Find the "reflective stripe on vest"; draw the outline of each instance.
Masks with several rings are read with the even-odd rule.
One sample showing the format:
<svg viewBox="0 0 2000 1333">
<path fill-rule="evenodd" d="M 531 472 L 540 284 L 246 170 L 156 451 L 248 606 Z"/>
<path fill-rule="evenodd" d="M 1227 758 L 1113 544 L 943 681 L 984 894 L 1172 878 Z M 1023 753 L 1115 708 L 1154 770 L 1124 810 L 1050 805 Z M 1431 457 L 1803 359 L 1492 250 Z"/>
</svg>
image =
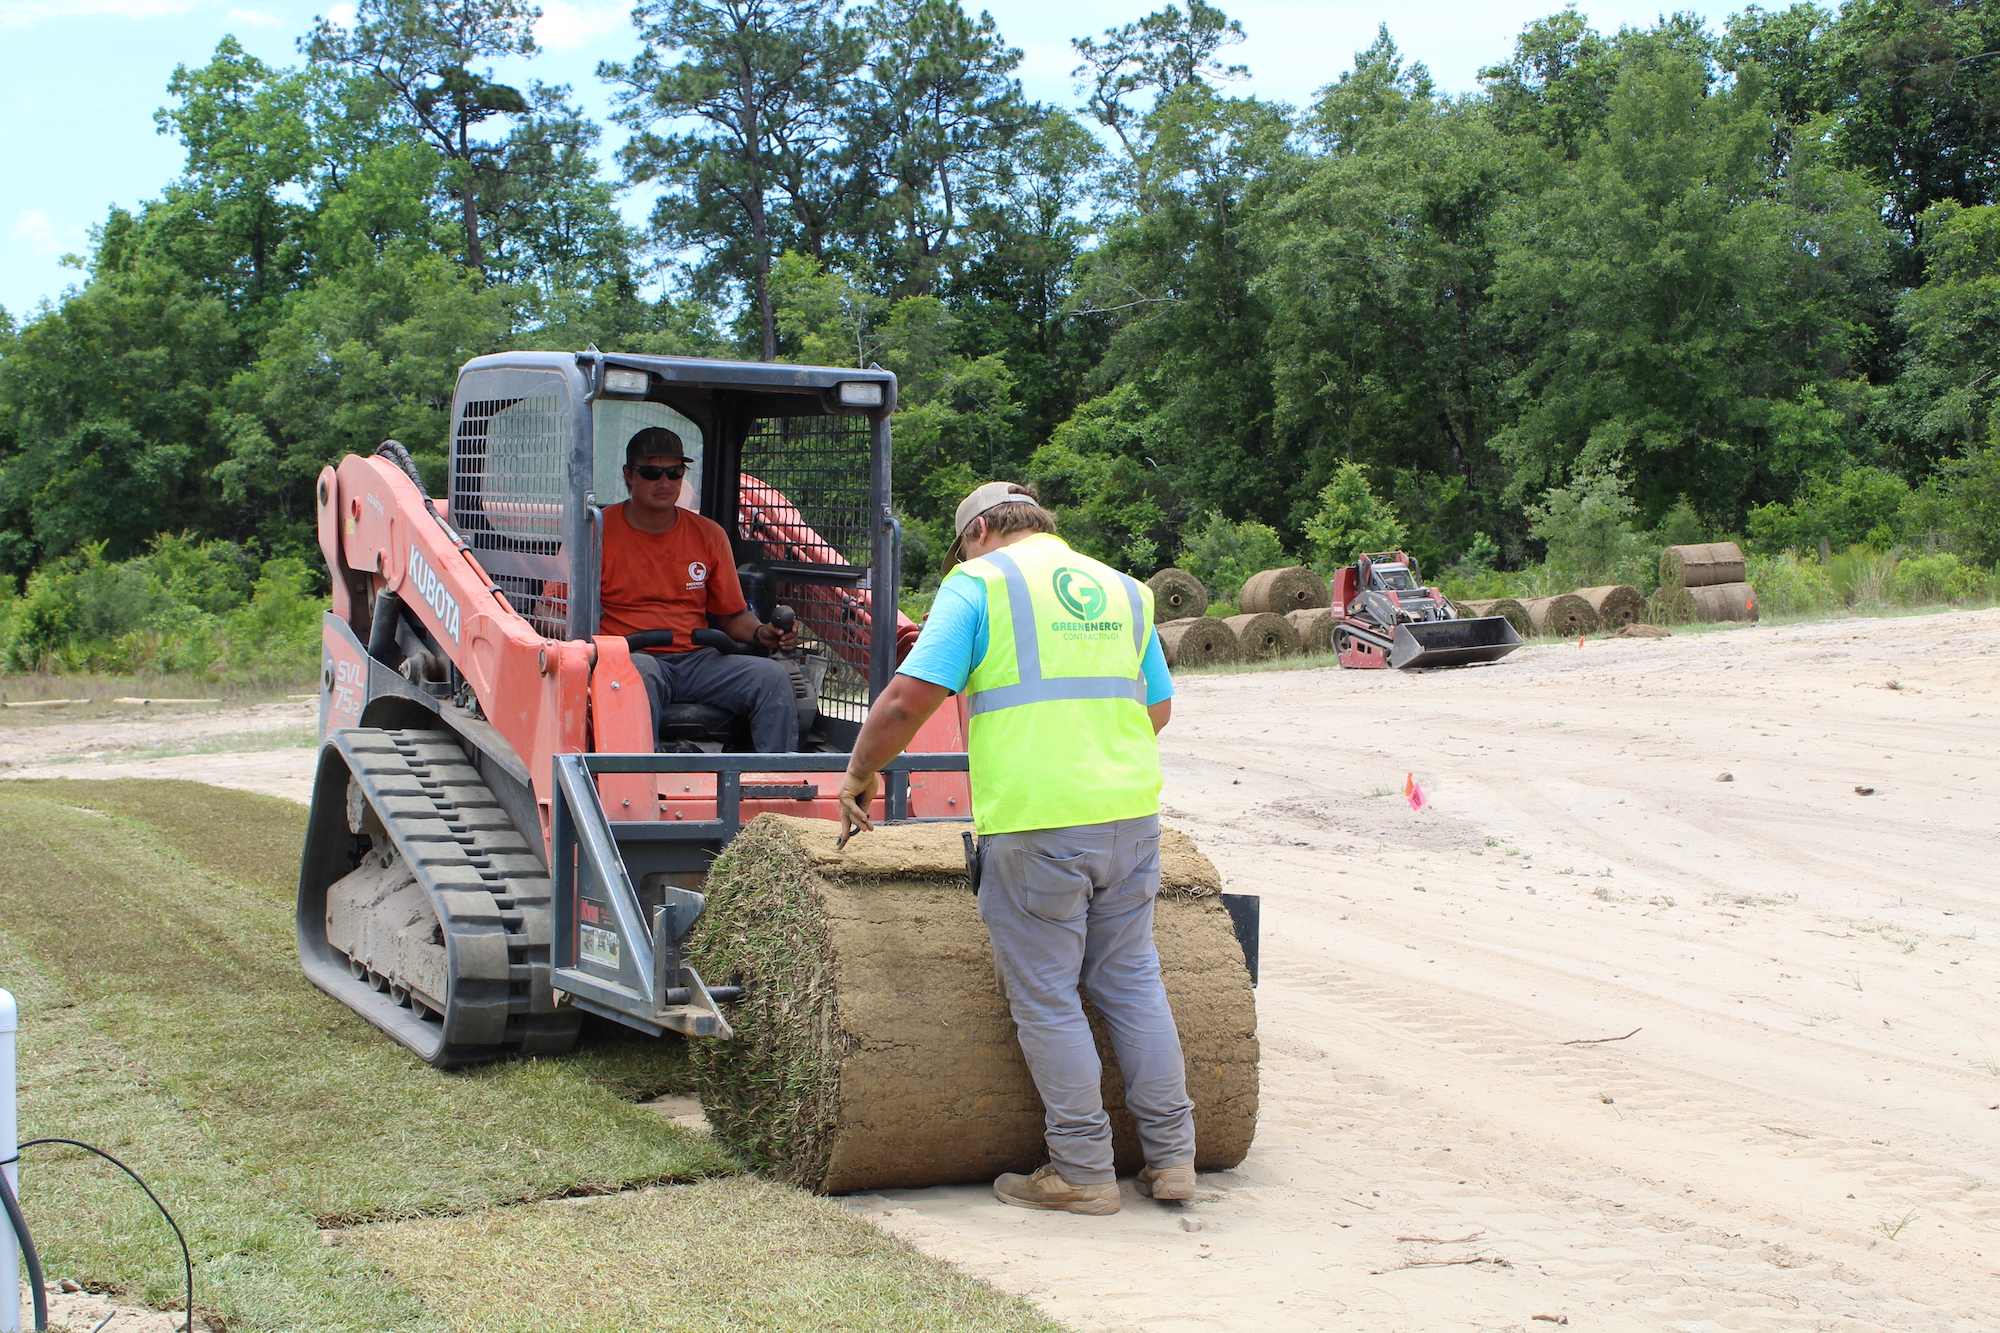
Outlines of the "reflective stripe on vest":
<svg viewBox="0 0 2000 1333">
<path fill-rule="evenodd" d="M 1033 703 L 1067 700 L 1132 698 L 1145 707 L 1148 693 L 1142 670 L 1134 677 L 1044 677 L 1031 595 L 1024 573 L 1014 559 L 1000 550 L 984 557 L 1006 578 L 1019 683 L 966 693 L 968 717 Z M 1150 627 L 1137 581 L 1119 573 L 1132 611 L 1134 649 L 1137 659 L 1143 664 Z"/>
</svg>

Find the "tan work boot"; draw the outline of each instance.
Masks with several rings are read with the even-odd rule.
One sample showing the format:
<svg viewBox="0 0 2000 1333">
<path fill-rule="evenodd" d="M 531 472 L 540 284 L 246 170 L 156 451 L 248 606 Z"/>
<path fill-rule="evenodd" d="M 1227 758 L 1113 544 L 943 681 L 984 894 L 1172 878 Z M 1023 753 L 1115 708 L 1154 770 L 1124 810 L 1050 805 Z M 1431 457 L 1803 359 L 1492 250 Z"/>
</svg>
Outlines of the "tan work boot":
<svg viewBox="0 0 2000 1333">
<path fill-rule="evenodd" d="M 994 1193 L 1001 1202 L 1023 1208 L 1069 1212 L 1090 1215 L 1107 1215 L 1117 1213 L 1121 1207 L 1118 1187 L 1115 1182 L 1088 1184 L 1073 1184 L 1060 1176 L 1054 1164 L 1050 1162 L 1028 1176 L 1010 1173 L 1000 1175 L 994 1182 Z"/>
<path fill-rule="evenodd" d="M 1160 1201 L 1183 1201 L 1193 1198 L 1195 1186 L 1195 1174 L 1192 1162 L 1162 1168 L 1147 1167 L 1140 1172 L 1135 1181 L 1136 1187 L 1140 1192 Z"/>
</svg>

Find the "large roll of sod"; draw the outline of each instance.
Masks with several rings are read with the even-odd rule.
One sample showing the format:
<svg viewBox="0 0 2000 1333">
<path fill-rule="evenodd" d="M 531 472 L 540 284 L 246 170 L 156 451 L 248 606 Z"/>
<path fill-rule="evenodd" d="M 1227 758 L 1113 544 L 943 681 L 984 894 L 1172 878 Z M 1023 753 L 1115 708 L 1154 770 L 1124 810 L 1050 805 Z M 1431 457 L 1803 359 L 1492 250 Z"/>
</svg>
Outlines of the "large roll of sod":
<svg viewBox="0 0 2000 1333">
<path fill-rule="evenodd" d="M 1656 626 L 1685 625 L 1699 620 L 1698 608 L 1691 590 L 1676 584 L 1660 586 L 1649 600 L 1650 620 Z"/>
<path fill-rule="evenodd" d="M 1295 626 L 1284 617 L 1272 612 L 1241 614 L 1225 618 L 1223 622 L 1236 637 L 1244 660 L 1264 660 L 1297 653 L 1301 648 L 1299 632 Z"/>
<path fill-rule="evenodd" d="M 1601 628 L 1596 612 L 1586 600 L 1574 594 L 1560 594 L 1552 597 L 1525 600 L 1523 604 L 1535 632 L 1541 635 L 1561 637 L 1595 632 Z"/>
<path fill-rule="evenodd" d="M 1170 668 L 1179 669 L 1209 665 L 1221 665 L 1241 661 L 1242 650 L 1232 629 L 1221 619 L 1203 616 L 1199 618 L 1173 621 L 1158 626 L 1163 652 Z"/>
<path fill-rule="evenodd" d="M 1663 586 L 1703 587 L 1740 582 L 1745 578 L 1745 556 L 1735 542 L 1667 546 L 1662 553 L 1660 565 L 1660 581 Z"/>
<path fill-rule="evenodd" d="M 1159 571 L 1146 581 L 1155 594 L 1155 622 L 1160 625 L 1170 621 L 1204 616 L 1209 602 L 1209 595 L 1200 580 L 1183 570 L 1170 567 Z"/>
<path fill-rule="evenodd" d="M 716 1137 L 757 1167 L 818 1192 L 837 1193 L 990 1180 L 1002 1171 L 1029 1172 L 1046 1160 L 1043 1108 L 1023 1059 L 966 873 L 958 824 L 881 826 L 837 851 L 834 823 L 766 814 L 751 822 L 714 863 L 707 878 L 708 908 L 695 930 L 690 960 L 709 984 L 742 984 L 748 994 L 730 1010 L 735 1038 L 689 1044 L 703 1106 Z M 1183 834 L 1165 831 L 1155 930 L 1167 992 L 1179 1029 L 1195 1111 L 1198 1170 L 1222 1170 L 1240 1163 L 1254 1136 L 1259 1093 L 1253 991 L 1213 867 Z M 1087 1005 L 1105 1066 L 1104 1090 L 1121 1174 L 1144 1165 L 1100 1018 Z"/>
<path fill-rule="evenodd" d="M 1296 611 L 1329 607 L 1330 595 L 1326 581 L 1310 568 L 1298 566 L 1264 571 L 1251 576 L 1244 584 L 1238 599 L 1240 610 L 1247 613 L 1267 612 L 1283 615 Z"/>
<path fill-rule="evenodd" d="M 1504 617 L 1517 632 L 1524 637 L 1534 634 L 1535 630 L 1524 604 L 1517 598 L 1471 599 L 1465 605 L 1475 617 L 1483 618 L 1497 616 Z"/>
<path fill-rule="evenodd" d="M 1630 585 L 1607 585 L 1597 587 L 1578 589 L 1575 595 L 1590 603 L 1605 630 L 1614 632 L 1630 624 L 1648 622 L 1649 614 L 1646 598 Z"/>
<path fill-rule="evenodd" d="M 1697 619 L 1703 622 L 1754 621 L 1759 619 L 1753 586 L 1746 582 L 1736 582 L 1719 585 L 1692 587 L 1685 589 L 1693 600 Z"/>
<path fill-rule="evenodd" d="M 1285 617 L 1299 633 L 1301 646 L 1300 651 L 1307 653 L 1323 653 L 1331 651 L 1331 641 L 1334 624 L 1334 614 L 1330 608 L 1322 607 L 1314 609 L 1290 611 Z"/>
</svg>

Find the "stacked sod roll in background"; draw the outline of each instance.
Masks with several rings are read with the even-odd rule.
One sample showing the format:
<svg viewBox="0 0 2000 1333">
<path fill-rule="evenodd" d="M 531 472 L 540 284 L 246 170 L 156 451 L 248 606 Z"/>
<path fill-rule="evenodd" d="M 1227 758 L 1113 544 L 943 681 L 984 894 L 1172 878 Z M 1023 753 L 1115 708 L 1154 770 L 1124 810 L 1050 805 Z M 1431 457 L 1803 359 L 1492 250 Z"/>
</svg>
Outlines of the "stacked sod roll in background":
<svg viewBox="0 0 2000 1333">
<path fill-rule="evenodd" d="M 1157 625 L 1162 648 L 1170 669 L 1181 669 L 1212 665 L 1225 665 L 1242 660 L 1242 649 L 1234 632 L 1221 618 L 1204 617 L 1171 621 Z"/>
<path fill-rule="evenodd" d="M 1741 549 L 1733 542 L 1670 546 L 1661 553 L 1660 585 L 1651 602 L 1653 623 L 1662 625 L 1728 621 L 1754 621 L 1758 619 L 1755 590 L 1745 579 L 1745 561 Z"/>
<path fill-rule="evenodd" d="M 1295 611 L 1325 608 L 1331 604 L 1327 582 L 1309 567 L 1294 566 L 1263 571 L 1251 576 L 1244 584 L 1239 597 L 1239 609 L 1245 613 L 1270 613 L 1285 615 Z"/>
<path fill-rule="evenodd" d="M 1023 1060 L 967 874 L 957 825 L 883 825 L 837 850 L 833 823 L 766 814 L 751 822 L 714 863 L 707 878 L 708 908 L 696 928 L 690 960 L 712 984 L 744 984 L 747 997 L 732 1010 L 736 1040 L 689 1043 L 704 1111 L 717 1137 L 749 1162 L 812 1190 L 828 1193 L 985 1181 L 1004 1171 L 1030 1172 L 1046 1160 L 1043 1108 Z M 1241 1163 L 1255 1131 L 1259 1054 L 1252 989 L 1213 867 L 1184 835 L 1165 830 L 1155 930 L 1164 980 L 1180 1034 L 1195 1113 L 1198 1170 L 1223 1170 Z M 1120 1174 L 1144 1165 L 1101 1020 L 1093 1010 Z"/>
<path fill-rule="evenodd" d="M 1155 622 L 1162 625 L 1174 621 L 1204 617 L 1210 600 L 1207 590 L 1200 580 L 1183 570 L 1169 567 L 1156 572 L 1147 582 L 1155 596 Z"/>
</svg>

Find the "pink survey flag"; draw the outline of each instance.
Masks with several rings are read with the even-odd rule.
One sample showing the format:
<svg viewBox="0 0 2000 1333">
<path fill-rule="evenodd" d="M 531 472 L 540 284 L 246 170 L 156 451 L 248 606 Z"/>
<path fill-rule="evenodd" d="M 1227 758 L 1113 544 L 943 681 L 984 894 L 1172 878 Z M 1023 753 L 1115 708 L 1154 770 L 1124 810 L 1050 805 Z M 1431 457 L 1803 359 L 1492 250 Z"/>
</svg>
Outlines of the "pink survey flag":
<svg viewBox="0 0 2000 1333">
<path fill-rule="evenodd" d="M 1422 787 L 1415 778 L 1413 773 L 1407 773 L 1404 793 L 1412 810 L 1421 810 L 1427 803 Z"/>
</svg>

